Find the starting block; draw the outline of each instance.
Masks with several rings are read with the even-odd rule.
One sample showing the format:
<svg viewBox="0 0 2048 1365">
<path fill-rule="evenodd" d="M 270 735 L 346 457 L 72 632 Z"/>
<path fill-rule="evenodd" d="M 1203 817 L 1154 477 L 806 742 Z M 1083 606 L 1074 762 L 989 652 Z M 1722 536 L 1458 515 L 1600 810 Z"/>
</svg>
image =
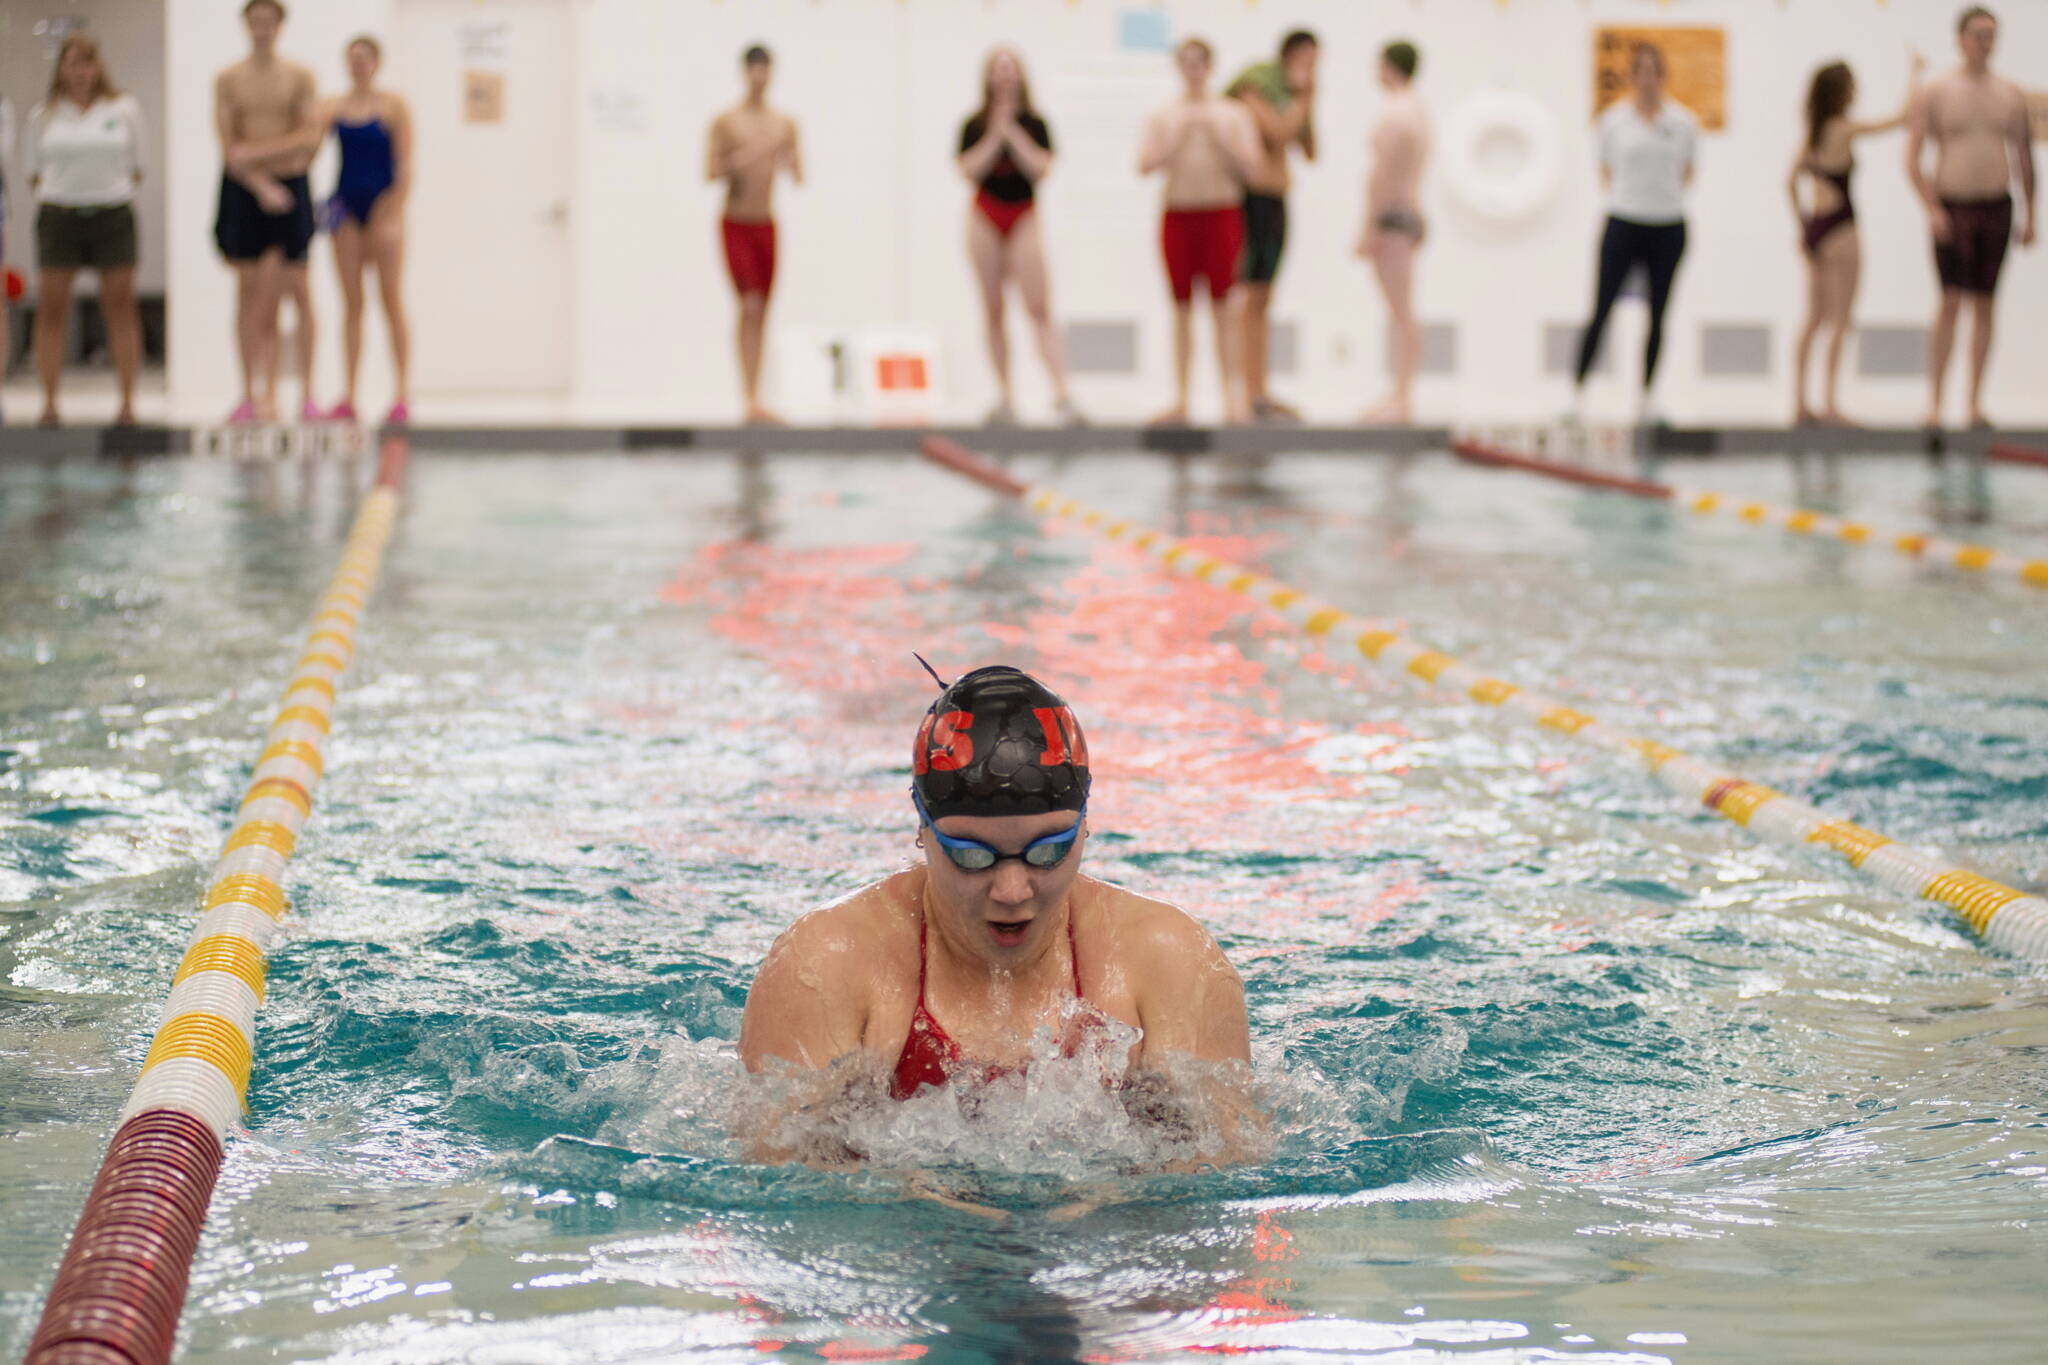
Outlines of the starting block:
<svg viewBox="0 0 2048 1365">
<path fill-rule="evenodd" d="M 192 435 L 192 450 L 197 455 L 249 462 L 309 458 L 358 457 L 368 449 L 370 439 L 362 425 L 351 423 L 291 424 L 255 423 L 194 428 Z"/>
</svg>

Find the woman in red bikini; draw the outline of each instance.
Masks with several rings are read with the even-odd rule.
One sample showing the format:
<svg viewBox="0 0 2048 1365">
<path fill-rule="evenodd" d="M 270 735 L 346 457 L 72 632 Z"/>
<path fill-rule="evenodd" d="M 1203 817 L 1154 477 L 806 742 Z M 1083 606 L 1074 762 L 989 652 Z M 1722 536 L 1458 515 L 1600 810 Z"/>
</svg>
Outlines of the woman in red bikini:
<svg viewBox="0 0 2048 1365">
<path fill-rule="evenodd" d="M 969 214 L 968 250 L 983 297 L 987 341 L 999 388 L 999 400 L 987 419 L 990 425 L 1009 425 L 1015 422 L 1005 318 L 1006 288 L 1014 282 L 1029 316 L 1054 390 L 1058 418 L 1070 425 L 1083 421 L 1071 399 L 1063 342 L 1050 314 L 1050 288 L 1042 238 L 1034 206 L 1036 185 L 1050 169 L 1053 156 L 1050 129 L 1033 107 L 1020 57 L 1012 48 L 998 48 L 989 55 L 984 67 L 982 107 L 962 125 L 957 164 L 976 192 Z"/>
<path fill-rule="evenodd" d="M 798 921 L 779 938 L 759 970 L 746 1003 L 739 1050 L 746 1067 L 817 1073 L 818 1084 L 750 1142 L 757 1159 L 784 1162 L 817 1150 L 791 1128 L 868 1087 L 900 1102 L 936 1087 L 990 1085 L 1027 1069 L 1036 1050 L 1072 1057 L 1099 1047 L 1105 1084 L 1130 1086 L 1138 1113 L 1193 1114 L 1216 1129 L 1214 1160 L 1237 1159 L 1246 1145 L 1247 1102 L 1210 1081 L 1174 1105 L 1153 1104 L 1175 1057 L 1240 1065 L 1248 1082 L 1249 1038 L 1242 983 L 1209 934 L 1182 910 L 1082 875 L 1090 772 L 1085 738 L 1070 709 L 1041 683 L 1014 668 L 979 668 L 945 688 L 926 715 L 914 743 L 912 796 L 924 861 Z M 1140 1033 L 1124 1055 L 1109 1045 L 1109 1019 Z"/>
</svg>

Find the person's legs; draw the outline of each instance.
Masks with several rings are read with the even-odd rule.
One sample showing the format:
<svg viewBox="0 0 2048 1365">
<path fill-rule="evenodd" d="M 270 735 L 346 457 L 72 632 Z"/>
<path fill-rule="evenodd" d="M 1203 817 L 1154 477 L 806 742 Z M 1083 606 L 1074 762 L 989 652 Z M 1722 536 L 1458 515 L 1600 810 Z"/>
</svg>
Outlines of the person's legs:
<svg viewBox="0 0 2048 1365">
<path fill-rule="evenodd" d="M 252 353 L 252 384 L 257 415 L 264 420 L 276 420 L 278 413 L 278 382 L 282 348 L 281 333 L 282 301 L 287 289 L 287 264 L 280 250 L 274 248 L 265 252 L 255 264 L 253 275 L 252 329 L 256 343 Z"/>
<path fill-rule="evenodd" d="M 1976 292 L 1964 296 L 1971 314 L 1971 329 L 1967 399 L 1968 425 L 1988 428 L 1990 424 L 1982 409 L 1981 393 L 1993 339 L 1995 294 L 1988 292 Z"/>
<path fill-rule="evenodd" d="M 739 296 L 738 307 L 737 348 L 741 373 L 745 419 L 751 422 L 765 420 L 766 411 L 759 399 L 768 297 L 765 293 L 750 291 Z"/>
<path fill-rule="evenodd" d="M 1251 421 L 1255 414 L 1246 390 L 1245 372 L 1247 365 L 1244 349 L 1247 330 L 1242 319 L 1244 286 L 1239 285 L 1222 294 L 1212 293 L 1211 300 L 1224 402 L 1224 419 L 1226 423 L 1241 424 Z"/>
<path fill-rule="evenodd" d="M 1652 228 L 1643 244 L 1648 276 L 1649 325 L 1646 336 L 1642 387 L 1646 394 L 1652 386 L 1661 352 L 1664 317 L 1677 271 L 1686 244 L 1686 229 L 1683 223 Z"/>
<path fill-rule="evenodd" d="M 343 328 L 343 360 L 344 364 L 343 403 L 348 412 L 353 412 L 358 394 L 365 296 L 364 277 L 367 248 L 365 228 L 345 214 L 331 232 L 333 256 L 344 307 Z"/>
<path fill-rule="evenodd" d="M 1235 299 L 1231 304 L 1241 321 L 1239 329 L 1243 389 L 1247 402 L 1255 408 L 1267 398 L 1268 363 L 1270 356 L 1270 331 L 1269 312 L 1271 297 L 1271 284 L 1247 281 L 1239 284 L 1234 291 Z M 1218 317 L 1227 310 L 1219 303 Z"/>
<path fill-rule="evenodd" d="M 262 292 L 264 287 L 262 262 L 256 261 L 234 261 L 233 266 L 236 277 L 236 340 L 242 375 L 242 406 L 253 411 L 263 354 L 263 341 L 260 325 Z"/>
<path fill-rule="evenodd" d="M 115 422 L 119 425 L 132 425 L 135 420 L 133 402 L 141 350 L 141 333 L 135 286 L 136 269 L 133 265 L 100 270 L 100 302 L 110 351 L 116 372 L 120 399 Z"/>
<path fill-rule="evenodd" d="M 1828 286 L 1823 264 L 1818 254 L 1808 253 L 1804 257 L 1807 286 L 1807 304 L 1806 315 L 1797 336 L 1793 357 L 1795 401 L 1793 421 L 1795 425 L 1807 424 L 1815 420 L 1815 410 L 1807 403 L 1807 380 L 1812 349 L 1827 314 Z"/>
<path fill-rule="evenodd" d="M 304 260 L 285 262 L 282 274 L 283 293 L 292 300 L 296 322 L 295 357 L 300 379 L 301 414 L 305 416 L 314 406 L 314 364 L 316 333 L 311 304 L 309 271 Z M 273 394 L 275 390 L 275 376 L 273 372 Z"/>
<path fill-rule="evenodd" d="M 381 303 L 387 325 L 394 372 L 394 407 L 409 408 L 410 376 L 410 320 L 403 301 L 405 244 L 402 208 L 396 199 L 388 195 L 378 201 L 372 212 L 367 234 L 367 251 L 377 270 Z"/>
<path fill-rule="evenodd" d="M 33 332 L 33 349 L 45 404 L 40 419 L 44 425 L 55 425 L 59 420 L 57 395 L 63 360 L 63 351 L 77 270 L 69 268 L 45 267 L 40 271 L 36 317 Z"/>
<path fill-rule="evenodd" d="M 1609 315 L 1635 258 L 1631 225 L 1610 216 L 1603 231 L 1598 257 L 1595 307 L 1583 333 L 1575 374 L 1575 386 L 1582 388 L 1595 360 Z"/>
<path fill-rule="evenodd" d="M 1952 350 L 1957 319 L 1965 296 L 1959 288 L 1943 287 L 1935 318 L 1929 331 L 1928 346 L 1929 402 L 1924 424 L 1930 428 L 1940 427 L 1942 417 L 1946 373 Z"/>
<path fill-rule="evenodd" d="M 1008 414 L 1013 406 L 1009 351 L 1006 328 L 1004 238 L 983 212 L 971 206 L 968 212 L 968 254 L 982 297 L 985 340 L 998 389 L 997 414 Z"/>
<path fill-rule="evenodd" d="M 1174 300 L 1174 401 L 1171 407 L 1152 419 L 1152 425 L 1184 425 L 1189 421 L 1190 383 L 1193 343 L 1193 303 L 1191 298 Z"/>
<path fill-rule="evenodd" d="M 1412 384 L 1419 368 L 1421 345 L 1419 324 L 1413 309 L 1412 290 L 1414 263 L 1419 242 L 1408 233 L 1380 230 L 1375 237 L 1370 258 L 1388 309 L 1394 375 L 1392 393 L 1364 415 L 1365 422 L 1407 423 L 1412 417 Z"/>
<path fill-rule="evenodd" d="M 1830 422 L 1848 424 L 1839 407 L 1838 390 L 1842 354 L 1849 332 L 1860 275 L 1860 232 L 1852 225 L 1834 233 L 1821 244 L 1819 267 L 1825 280 L 1824 297 L 1824 321 L 1831 330 L 1827 348 L 1823 413 Z"/>
<path fill-rule="evenodd" d="M 1192 302 L 1194 283 L 1200 264 L 1200 251 L 1203 241 L 1198 212 L 1168 209 L 1161 217 L 1160 244 L 1174 308 L 1174 355 L 1175 401 L 1172 407 L 1152 419 L 1154 425 L 1183 425 L 1188 421 L 1189 389 L 1192 349 Z"/>
<path fill-rule="evenodd" d="M 1063 338 L 1051 315 L 1049 274 L 1036 210 L 1025 214 L 1016 224 L 1006 244 L 1006 273 L 1014 279 L 1031 324 L 1058 403 L 1064 409 L 1070 407 L 1069 378 Z"/>
</svg>

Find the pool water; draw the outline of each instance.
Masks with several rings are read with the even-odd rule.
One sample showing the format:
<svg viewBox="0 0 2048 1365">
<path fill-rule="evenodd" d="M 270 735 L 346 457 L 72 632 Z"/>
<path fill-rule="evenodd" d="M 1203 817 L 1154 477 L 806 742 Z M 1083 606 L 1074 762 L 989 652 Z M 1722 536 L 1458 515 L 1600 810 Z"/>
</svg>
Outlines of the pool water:
<svg viewBox="0 0 2048 1365">
<path fill-rule="evenodd" d="M 1771 847 L 1562 738 L 1308 649 L 1284 623 L 906 458 L 689 454 L 418 458 L 328 748 L 328 776 L 288 877 L 293 903 L 261 1016 L 246 1131 L 232 1138 L 183 1319 L 189 1361 L 1158 1361 L 1200 1354 L 1385 1361 L 2037 1360 L 2048 1247 L 2048 974 L 1986 952 L 1941 908 L 1900 902 L 1827 856 Z M 1202 543 L 1463 658 L 2017 885 L 2048 883 L 2048 601 L 2038 591 L 1430 458 L 1167 459 L 1018 460 L 1018 472 Z M 348 525 L 361 468 L 170 461 L 0 466 L 0 1348 L 19 1354 L 149 1035 L 257 740 Z M 912 854 L 906 748 L 931 688 L 910 650 L 950 673 L 998 660 L 1038 670 L 1077 707 L 1097 763 L 1089 871 L 1189 908 L 1244 974 L 1275 1153 L 1263 1164 L 1203 1175 L 1130 1175 L 1143 1135 L 1057 1069 L 972 1118 L 942 1095 L 872 1118 L 877 1146 L 1000 1220 L 905 1196 L 903 1175 L 747 1166 L 731 1138 L 738 1018 L 755 963 L 794 916 L 902 866 Z M 1954 508 L 1958 475 L 1876 458 L 1840 462 L 1840 505 L 1911 520 Z M 1994 470 L 1987 521 L 1961 533 L 2019 551 L 2048 543 L 2048 477 Z M 1759 457 L 1684 471 L 1694 483 L 1792 502 L 1786 464 Z"/>
</svg>

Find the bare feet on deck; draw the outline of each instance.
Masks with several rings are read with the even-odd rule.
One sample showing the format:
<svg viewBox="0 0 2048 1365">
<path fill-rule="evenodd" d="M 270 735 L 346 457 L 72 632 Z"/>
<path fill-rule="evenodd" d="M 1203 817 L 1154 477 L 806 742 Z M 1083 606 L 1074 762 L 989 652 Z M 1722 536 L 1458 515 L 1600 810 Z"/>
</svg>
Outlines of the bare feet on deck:
<svg viewBox="0 0 2048 1365">
<path fill-rule="evenodd" d="M 1185 406 L 1176 406 L 1165 411 L 1150 419 L 1147 425 L 1154 428 L 1165 427 L 1184 427 L 1188 425 L 1188 414 Z"/>
<path fill-rule="evenodd" d="M 753 404 L 748 407 L 743 418 L 743 426 L 761 426 L 780 427 L 788 425 L 778 414 L 759 404 Z"/>
<path fill-rule="evenodd" d="M 1395 396 L 1389 396 L 1363 412 L 1359 419 L 1360 425 L 1373 426 L 1406 426 L 1412 422 L 1412 410 L 1408 400 Z"/>
</svg>

